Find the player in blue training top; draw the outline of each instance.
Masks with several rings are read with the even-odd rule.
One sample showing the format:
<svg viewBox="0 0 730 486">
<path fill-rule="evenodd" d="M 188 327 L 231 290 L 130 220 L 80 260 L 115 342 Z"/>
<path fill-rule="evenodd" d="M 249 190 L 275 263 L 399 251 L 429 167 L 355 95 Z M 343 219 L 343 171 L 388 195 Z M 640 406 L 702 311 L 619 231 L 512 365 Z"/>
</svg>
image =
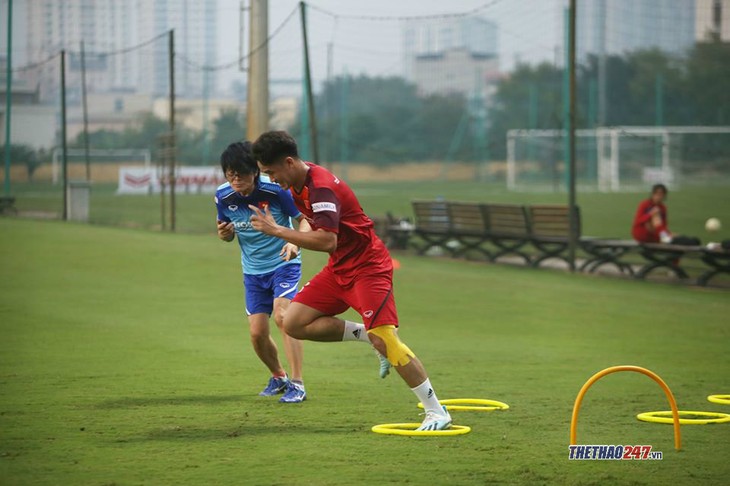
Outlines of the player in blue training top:
<svg viewBox="0 0 730 486">
<path fill-rule="evenodd" d="M 258 166 L 252 155 L 250 141 L 230 144 L 220 157 L 221 167 L 228 181 L 217 188 L 215 199 L 217 210 L 217 230 L 219 238 L 230 243 L 236 236 L 241 249 L 246 306 L 250 329 L 251 340 L 256 353 L 272 374 L 267 387 L 258 395 L 271 396 L 283 393 L 279 401 L 285 403 L 298 403 L 307 399 L 302 379 L 302 343 L 286 334 L 283 329 L 283 316 L 291 301 L 297 293 L 301 274 L 301 261 L 298 247 L 275 237 L 269 236 L 253 229 L 249 220 L 253 214 L 249 205 L 272 212 L 278 224 L 292 228 L 292 218 L 299 220 L 300 231 L 310 231 L 311 227 L 296 207 L 289 192 L 282 190 L 279 185 L 261 181 Z M 287 376 L 279 360 L 277 347 L 270 334 L 269 319 L 271 313 L 282 334 L 285 351 L 291 370 L 291 376 Z"/>
</svg>

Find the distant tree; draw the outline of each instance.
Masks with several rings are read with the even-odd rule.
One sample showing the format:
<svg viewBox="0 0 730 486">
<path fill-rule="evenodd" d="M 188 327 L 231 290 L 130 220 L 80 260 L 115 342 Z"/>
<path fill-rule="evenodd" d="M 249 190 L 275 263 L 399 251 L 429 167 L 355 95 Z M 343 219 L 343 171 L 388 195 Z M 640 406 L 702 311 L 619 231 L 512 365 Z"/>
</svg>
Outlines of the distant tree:
<svg viewBox="0 0 730 486">
<path fill-rule="evenodd" d="M 28 145 L 18 144 L 10 144 L 10 160 L 12 165 L 25 165 L 29 180 L 32 181 L 33 175 L 37 168 L 41 165 L 44 155 L 44 151 L 37 151 Z"/>
<path fill-rule="evenodd" d="M 211 142 L 211 157 L 217 161 L 219 156 L 228 145 L 233 142 L 244 140 L 246 136 L 246 128 L 243 116 L 239 109 L 232 108 L 225 108 L 220 111 L 220 115 L 213 123 L 213 134 Z"/>
<path fill-rule="evenodd" d="M 324 89 L 316 96 L 315 103 L 318 120 L 319 141 L 323 158 L 333 161 L 341 160 L 345 149 L 351 161 L 385 164 L 398 161 L 439 160 L 445 157 L 455 130 L 466 109 L 465 98 L 457 95 L 420 97 L 415 86 L 404 79 L 396 77 L 360 77 L 339 77 L 325 84 Z M 301 137 L 299 118 L 291 130 L 294 135 Z M 344 125 L 348 128 L 343 140 Z M 459 154 L 467 154 L 466 149 Z"/>
<path fill-rule="evenodd" d="M 711 125 L 730 125 L 730 90 L 728 86 L 730 78 L 730 43 L 721 41 L 716 34 L 710 42 L 697 43 L 690 53 L 686 68 L 686 89 L 693 102 L 694 108 L 693 112 L 695 123 Z"/>
</svg>

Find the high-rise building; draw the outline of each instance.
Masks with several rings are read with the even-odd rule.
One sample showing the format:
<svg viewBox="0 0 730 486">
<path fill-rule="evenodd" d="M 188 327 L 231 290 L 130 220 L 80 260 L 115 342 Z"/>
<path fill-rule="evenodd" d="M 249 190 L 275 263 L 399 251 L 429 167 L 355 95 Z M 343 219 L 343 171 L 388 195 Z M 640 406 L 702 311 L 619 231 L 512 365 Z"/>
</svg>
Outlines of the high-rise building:
<svg viewBox="0 0 730 486">
<path fill-rule="evenodd" d="M 406 22 L 403 32 L 403 48 L 406 77 L 417 85 L 421 94 L 448 93 L 461 93 L 467 95 L 484 92 L 486 86 L 497 77 L 498 64 L 497 53 L 498 49 L 497 26 L 494 22 L 480 17 L 426 20 L 414 20 Z"/>
<path fill-rule="evenodd" d="M 636 50 L 657 48 L 670 53 L 683 54 L 692 46 L 695 40 L 695 2 L 690 0 L 593 0 L 585 2 L 579 2 L 577 12 L 576 50 L 579 61 L 583 60 L 590 54 L 606 54 L 617 55 Z"/>
<path fill-rule="evenodd" d="M 79 52 L 83 40 L 86 53 L 87 85 L 93 91 L 133 90 L 136 86 L 138 67 L 136 56 L 130 55 L 106 56 L 100 54 L 135 44 L 137 40 L 136 18 L 135 11 L 130 3 L 111 0 L 26 0 L 26 30 L 25 56 L 30 63 L 39 62 L 64 49 L 69 52 L 67 73 L 69 87 L 78 87 L 81 71 Z M 58 65 L 53 65 L 25 74 L 40 83 L 43 92 L 57 85 L 57 75 Z M 77 90 L 71 88 L 71 96 Z"/>
<path fill-rule="evenodd" d="M 67 67 L 67 88 L 72 101 L 80 89 L 81 62 L 79 54 L 81 42 L 85 44 L 87 85 L 90 92 L 132 92 L 164 96 L 168 91 L 168 41 L 164 35 L 153 42 L 138 49 L 124 50 L 144 43 L 175 28 L 176 74 L 176 91 L 179 96 L 200 97 L 205 89 L 213 90 L 216 82 L 214 73 L 201 71 L 200 66 L 215 64 L 216 44 L 217 0 L 26 0 L 23 5 L 24 9 L 25 25 L 19 27 L 25 31 L 24 56 L 26 63 L 40 62 L 64 49 L 68 52 Z M 17 75 L 31 85 L 39 85 L 44 100 L 56 96 L 58 84 L 58 64 L 52 63 Z"/>
<path fill-rule="evenodd" d="M 210 71 L 201 71 L 199 66 L 215 64 L 216 60 L 217 8 L 217 0 L 137 0 L 137 7 L 139 18 L 139 39 L 149 39 L 162 32 L 175 29 L 175 50 L 176 54 L 175 85 L 177 95 L 188 97 L 200 97 L 204 95 L 204 90 L 213 90 L 215 86 L 215 73 Z M 168 91 L 168 46 L 166 42 L 153 44 L 152 53 L 140 58 L 140 67 L 139 90 L 157 95 L 165 95 Z"/>
<path fill-rule="evenodd" d="M 705 41 L 709 40 L 714 36 L 725 42 L 730 42 L 730 0 L 696 0 L 695 32 L 697 41 Z"/>
</svg>

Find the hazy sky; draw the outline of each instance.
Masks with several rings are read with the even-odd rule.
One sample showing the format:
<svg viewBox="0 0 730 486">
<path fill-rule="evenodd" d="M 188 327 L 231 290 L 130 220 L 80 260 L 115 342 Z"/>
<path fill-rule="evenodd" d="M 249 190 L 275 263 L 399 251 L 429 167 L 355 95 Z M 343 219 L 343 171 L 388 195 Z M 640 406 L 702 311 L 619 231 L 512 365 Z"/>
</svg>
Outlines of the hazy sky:
<svg viewBox="0 0 730 486">
<path fill-rule="evenodd" d="M 382 16 L 408 16 L 463 12 L 486 5 L 480 12 L 480 16 L 497 22 L 499 26 L 498 40 L 501 70 L 509 70 L 517 59 L 530 62 L 555 59 L 555 46 L 562 43 L 561 22 L 563 0 L 460 0 L 448 2 L 433 0 L 309 0 L 308 20 L 313 77 L 321 80 L 327 76 L 327 43 L 333 43 L 333 74 L 341 74 L 346 69 L 350 74 L 393 75 L 403 74 L 401 29 L 404 22 L 396 20 L 360 20 L 343 18 L 337 19 L 317 11 L 316 6 L 341 16 L 363 15 Z M 270 57 L 270 74 L 272 79 L 301 77 L 301 31 L 298 11 L 271 42 Z M 219 0 L 219 46 L 217 63 L 221 64 L 237 59 L 239 51 L 239 12 L 240 0 Z M 269 33 L 279 26 L 298 5 L 298 0 L 269 0 Z M 243 80 L 246 76 L 236 70 L 224 70 L 219 73 L 219 85 L 225 89 L 233 79 Z"/>
<path fill-rule="evenodd" d="M 343 18 L 336 18 L 316 10 L 320 8 L 343 17 L 361 15 L 391 17 L 432 15 L 464 12 L 483 6 L 478 15 L 498 23 L 498 43 L 501 69 L 508 72 L 518 59 L 530 62 L 555 59 L 555 45 L 562 45 L 561 20 L 563 0 L 455 0 L 448 2 L 433 0 L 308 0 L 308 20 L 313 77 L 318 81 L 327 77 L 327 44 L 333 43 L 332 69 L 334 76 L 346 71 L 351 74 L 403 75 L 402 32 L 403 22 L 399 20 L 362 20 Z M 302 78 L 302 52 L 300 18 L 297 10 L 270 44 L 270 74 L 272 79 Z M 218 50 L 215 64 L 220 65 L 235 61 L 239 56 L 240 0 L 218 0 Z M 298 0 L 269 0 L 269 33 L 273 32 L 298 6 Z M 219 70 L 218 75 L 219 90 L 227 90 L 233 80 L 245 80 L 245 74 L 234 68 Z M 15 66 L 25 63 L 23 28 L 15 28 L 14 35 Z M 14 25 L 19 27 L 25 23 L 25 0 L 15 0 Z M 0 0 L 0 34 L 0 45 L 4 50 L 7 0 Z"/>
</svg>

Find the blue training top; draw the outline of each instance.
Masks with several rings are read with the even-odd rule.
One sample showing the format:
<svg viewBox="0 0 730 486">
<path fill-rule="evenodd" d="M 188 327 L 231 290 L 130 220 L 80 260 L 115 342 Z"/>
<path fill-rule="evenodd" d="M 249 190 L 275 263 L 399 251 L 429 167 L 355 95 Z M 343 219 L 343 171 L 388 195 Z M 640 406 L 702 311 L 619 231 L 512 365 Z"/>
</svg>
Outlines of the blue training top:
<svg viewBox="0 0 730 486">
<path fill-rule="evenodd" d="M 249 221 L 254 212 L 247 206 L 252 205 L 256 206 L 263 211 L 267 204 L 276 222 L 280 225 L 293 228 L 291 218 L 298 218 L 301 214 L 296 207 L 289 191 L 282 190 L 279 185 L 261 181 L 257 179 L 255 188 L 251 194 L 245 197 L 234 191 L 228 182 L 219 186 L 216 192 L 215 199 L 218 220 L 225 222 L 233 222 L 242 256 L 241 260 L 244 273 L 248 275 L 259 275 L 269 273 L 284 265 L 293 263 L 301 264 L 300 255 L 287 262 L 281 259 L 280 252 L 286 242 L 281 239 L 264 234 L 254 229 Z"/>
</svg>

